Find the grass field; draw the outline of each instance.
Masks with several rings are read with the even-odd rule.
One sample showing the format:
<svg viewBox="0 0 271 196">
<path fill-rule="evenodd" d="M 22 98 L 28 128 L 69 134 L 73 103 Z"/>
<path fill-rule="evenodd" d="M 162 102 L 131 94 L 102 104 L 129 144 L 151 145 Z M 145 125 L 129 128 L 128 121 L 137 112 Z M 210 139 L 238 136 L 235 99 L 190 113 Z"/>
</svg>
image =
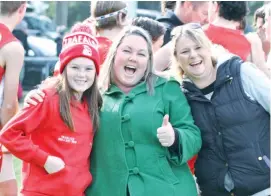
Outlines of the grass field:
<svg viewBox="0 0 271 196">
<path fill-rule="evenodd" d="M 18 186 L 18 190 L 20 190 L 21 186 L 21 175 L 22 161 L 15 157 L 13 157 L 13 161 L 14 165 L 15 173 Z M 23 91 L 23 97 L 20 102 L 19 105 L 20 108 L 23 108 L 23 101 L 25 97 L 25 95 L 29 92 L 27 91 Z"/>
<path fill-rule="evenodd" d="M 21 160 L 20 160 L 15 157 L 13 157 L 14 169 L 15 169 L 16 179 L 19 187 L 19 191 L 21 187 L 21 172 L 22 164 Z"/>
</svg>

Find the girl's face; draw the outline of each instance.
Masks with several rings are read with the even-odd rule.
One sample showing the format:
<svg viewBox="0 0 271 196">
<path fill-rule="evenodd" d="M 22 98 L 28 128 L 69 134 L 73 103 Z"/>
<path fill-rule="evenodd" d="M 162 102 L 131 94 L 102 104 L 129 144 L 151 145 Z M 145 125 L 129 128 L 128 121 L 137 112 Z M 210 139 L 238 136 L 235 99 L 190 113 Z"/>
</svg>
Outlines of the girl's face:
<svg viewBox="0 0 271 196">
<path fill-rule="evenodd" d="M 124 38 L 119 46 L 117 50 L 113 67 L 114 81 L 115 84 L 120 87 L 121 86 L 128 88 L 136 86 L 140 82 L 144 76 L 147 68 L 149 59 L 149 55 L 147 43 L 143 37 L 136 35 L 129 35 Z"/>
<path fill-rule="evenodd" d="M 96 70 L 95 65 L 93 61 L 87 58 L 83 57 L 77 57 L 70 61 L 66 67 L 67 79 L 69 86 L 75 91 L 79 93 L 82 93 L 91 87 L 95 79 L 96 74 Z"/>
</svg>

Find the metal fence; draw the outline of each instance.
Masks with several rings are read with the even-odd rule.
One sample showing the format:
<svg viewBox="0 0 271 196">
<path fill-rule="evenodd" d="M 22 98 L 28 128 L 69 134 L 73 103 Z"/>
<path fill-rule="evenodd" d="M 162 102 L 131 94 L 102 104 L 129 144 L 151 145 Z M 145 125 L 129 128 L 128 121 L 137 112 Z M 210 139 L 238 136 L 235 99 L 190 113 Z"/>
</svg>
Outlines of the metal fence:
<svg viewBox="0 0 271 196">
<path fill-rule="evenodd" d="M 52 76 L 56 62 L 58 61 L 58 57 L 25 57 L 25 61 L 21 74 L 21 79 L 22 85 L 24 90 L 30 90 L 32 89 L 39 84 L 49 76 Z"/>
</svg>

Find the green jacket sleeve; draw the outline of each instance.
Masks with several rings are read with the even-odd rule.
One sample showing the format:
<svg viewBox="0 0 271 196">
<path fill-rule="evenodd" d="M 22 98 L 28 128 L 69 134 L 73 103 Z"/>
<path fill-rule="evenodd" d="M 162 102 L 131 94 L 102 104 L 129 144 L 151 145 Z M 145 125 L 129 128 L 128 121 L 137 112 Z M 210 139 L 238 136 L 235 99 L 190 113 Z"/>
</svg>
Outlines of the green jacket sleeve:
<svg viewBox="0 0 271 196">
<path fill-rule="evenodd" d="M 163 90 L 163 99 L 165 106 L 166 114 L 169 114 L 169 120 L 171 124 L 174 129 L 178 134 L 177 141 L 176 141 L 178 145 L 177 150 L 171 151 L 173 150 L 168 149 L 168 157 L 171 162 L 177 165 L 180 165 L 187 162 L 190 159 L 196 154 L 197 154 L 200 149 L 202 144 L 201 135 L 199 128 L 195 124 L 192 116 L 190 107 L 184 94 L 182 91 L 178 82 L 172 79 L 166 83 Z"/>
</svg>

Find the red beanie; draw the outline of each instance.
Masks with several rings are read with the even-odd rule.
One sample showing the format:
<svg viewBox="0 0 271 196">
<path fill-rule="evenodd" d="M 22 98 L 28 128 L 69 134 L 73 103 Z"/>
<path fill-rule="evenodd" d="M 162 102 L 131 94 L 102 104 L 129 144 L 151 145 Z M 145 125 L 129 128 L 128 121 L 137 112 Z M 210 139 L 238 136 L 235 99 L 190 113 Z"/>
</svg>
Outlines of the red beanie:
<svg viewBox="0 0 271 196">
<path fill-rule="evenodd" d="M 67 64 L 73 59 L 79 57 L 84 57 L 89 59 L 93 61 L 95 65 L 96 71 L 97 76 L 99 73 L 100 62 L 98 48 L 98 42 L 95 37 L 87 33 L 83 32 L 75 32 L 67 35 L 63 38 L 62 46 L 62 50 L 59 56 L 60 62 L 60 70 L 59 68 L 60 74 L 64 71 L 64 70 Z"/>
</svg>

